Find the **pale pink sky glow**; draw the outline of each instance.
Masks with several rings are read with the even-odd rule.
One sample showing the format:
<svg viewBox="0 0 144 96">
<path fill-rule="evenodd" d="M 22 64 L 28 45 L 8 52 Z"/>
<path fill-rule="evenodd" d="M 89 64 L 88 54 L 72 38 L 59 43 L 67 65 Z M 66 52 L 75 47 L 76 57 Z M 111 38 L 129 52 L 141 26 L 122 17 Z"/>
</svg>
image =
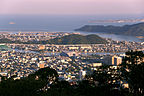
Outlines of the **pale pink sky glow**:
<svg viewBox="0 0 144 96">
<path fill-rule="evenodd" d="M 144 14 L 144 9 L 143 4 L 144 6 L 144 0 L 0 0 L 0 14 L 89 14 L 93 15 L 102 14 L 102 15 L 107 14 Z"/>
</svg>

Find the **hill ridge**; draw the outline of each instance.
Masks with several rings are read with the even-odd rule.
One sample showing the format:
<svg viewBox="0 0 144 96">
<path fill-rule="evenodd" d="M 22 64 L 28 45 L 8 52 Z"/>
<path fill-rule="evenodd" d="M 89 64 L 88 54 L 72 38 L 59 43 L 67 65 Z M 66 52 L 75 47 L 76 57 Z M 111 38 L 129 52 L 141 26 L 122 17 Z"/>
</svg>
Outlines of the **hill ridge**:
<svg viewBox="0 0 144 96">
<path fill-rule="evenodd" d="M 125 35 L 140 36 L 144 36 L 144 23 L 138 23 L 136 24 L 128 25 L 118 26 L 110 25 L 106 26 L 102 25 L 86 25 L 78 29 L 75 29 L 75 31 L 79 31 L 90 32 L 98 32 L 107 33 L 116 34 Z"/>
</svg>

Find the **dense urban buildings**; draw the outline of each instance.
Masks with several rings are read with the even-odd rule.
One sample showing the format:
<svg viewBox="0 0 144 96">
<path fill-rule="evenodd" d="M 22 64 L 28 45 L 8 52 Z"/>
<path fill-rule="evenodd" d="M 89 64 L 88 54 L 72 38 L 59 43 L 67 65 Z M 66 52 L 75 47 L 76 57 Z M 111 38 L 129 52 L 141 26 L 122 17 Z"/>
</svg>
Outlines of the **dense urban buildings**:
<svg viewBox="0 0 144 96">
<path fill-rule="evenodd" d="M 126 52 L 130 50 L 140 51 L 144 51 L 144 43 L 140 42 L 117 41 L 116 41 L 109 39 L 107 39 L 108 43 L 106 44 L 77 44 L 65 45 L 43 44 L 24 44 L 8 43 L 4 43 L 0 45 L 0 51 L 1 49 L 0 56 L 0 73 L 2 76 L 6 76 L 9 78 L 12 76 L 16 76 L 15 79 L 19 79 L 25 77 L 26 77 L 30 74 L 41 68 L 48 67 L 55 69 L 58 73 L 59 74 L 59 78 L 63 80 L 72 81 L 82 80 L 83 76 L 85 76 L 87 72 L 88 73 L 92 72 L 93 70 L 97 70 L 98 67 L 104 65 L 111 65 L 115 67 L 122 63 L 122 59 L 125 55 L 125 51 Z M 6 38 L 15 41 L 15 40 L 19 40 L 22 42 L 26 42 L 35 40 L 36 41 L 40 41 L 47 40 L 53 38 L 61 37 L 66 35 L 70 35 L 70 33 L 66 33 L 56 32 L 32 32 L 28 33 L 22 32 L 24 33 L 18 32 L 20 33 L 11 33 L 1 34 L 0 37 L 2 39 Z M 80 34 L 78 33 L 71 33 L 72 34 Z"/>
</svg>

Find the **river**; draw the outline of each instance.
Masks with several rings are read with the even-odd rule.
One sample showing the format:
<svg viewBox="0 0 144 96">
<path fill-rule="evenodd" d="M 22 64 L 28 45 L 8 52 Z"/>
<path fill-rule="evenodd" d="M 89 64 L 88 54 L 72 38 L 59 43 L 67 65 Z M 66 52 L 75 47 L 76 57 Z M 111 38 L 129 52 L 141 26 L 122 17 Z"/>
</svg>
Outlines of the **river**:
<svg viewBox="0 0 144 96">
<path fill-rule="evenodd" d="M 111 38 L 112 40 L 123 41 L 129 41 L 142 42 L 140 39 L 134 36 L 118 35 L 114 34 L 109 34 L 97 32 L 79 32 L 79 33 L 87 35 L 91 34 L 95 34 L 101 36 L 99 37 L 107 38 Z"/>
</svg>

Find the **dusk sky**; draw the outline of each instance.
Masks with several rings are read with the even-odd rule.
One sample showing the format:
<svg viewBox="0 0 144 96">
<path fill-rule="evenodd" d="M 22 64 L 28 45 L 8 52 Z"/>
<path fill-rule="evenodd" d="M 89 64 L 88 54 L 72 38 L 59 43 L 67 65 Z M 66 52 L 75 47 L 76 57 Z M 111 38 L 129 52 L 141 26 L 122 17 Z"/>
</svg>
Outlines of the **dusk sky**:
<svg viewBox="0 0 144 96">
<path fill-rule="evenodd" d="M 133 14 L 139 15 L 137 14 L 144 14 L 144 8 L 143 3 L 144 5 L 144 0 L 0 0 L 0 14 L 41 14 L 56 14 L 63 15 L 61 14 L 84 15 L 82 14 L 89 15 L 110 15 L 114 14 L 115 15 L 124 14 L 128 15 Z"/>
</svg>

